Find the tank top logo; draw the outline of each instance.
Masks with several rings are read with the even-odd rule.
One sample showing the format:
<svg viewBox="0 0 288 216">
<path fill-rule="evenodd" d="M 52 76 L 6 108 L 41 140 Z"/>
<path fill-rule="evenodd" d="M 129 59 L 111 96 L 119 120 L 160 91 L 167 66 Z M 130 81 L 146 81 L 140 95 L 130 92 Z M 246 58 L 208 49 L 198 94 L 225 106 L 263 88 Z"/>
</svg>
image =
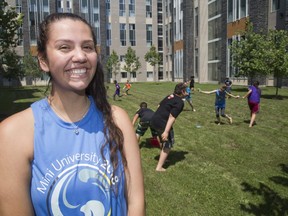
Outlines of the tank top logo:
<svg viewBox="0 0 288 216">
<path fill-rule="evenodd" d="M 107 215 L 111 215 L 110 194 L 111 186 L 111 182 L 108 176 L 97 166 L 86 164 L 77 164 L 61 172 L 54 181 L 51 185 L 48 194 L 46 203 L 49 203 L 50 206 L 46 206 L 49 210 L 49 215 L 55 215 L 59 216 L 66 215 L 77 215 L 82 213 L 86 216 L 98 215 L 101 216 Z M 95 194 L 91 194 L 90 190 L 94 191 L 95 188 Z M 75 188 L 80 188 L 79 191 L 75 191 Z M 90 194 L 88 198 L 86 194 Z M 85 190 L 87 192 L 85 195 Z"/>
</svg>

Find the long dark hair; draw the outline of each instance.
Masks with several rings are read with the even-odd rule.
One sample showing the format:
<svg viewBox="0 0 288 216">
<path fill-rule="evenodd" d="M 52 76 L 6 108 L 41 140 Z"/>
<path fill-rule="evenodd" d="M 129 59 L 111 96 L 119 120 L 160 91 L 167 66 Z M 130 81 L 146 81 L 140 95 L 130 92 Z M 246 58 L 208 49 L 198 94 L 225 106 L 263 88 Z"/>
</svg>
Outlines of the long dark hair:
<svg viewBox="0 0 288 216">
<path fill-rule="evenodd" d="M 118 152 L 121 154 L 124 167 L 126 167 L 127 163 L 126 158 L 123 152 L 123 145 L 124 141 L 123 134 L 119 127 L 115 124 L 112 114 L 111 106 L 108 102 L 106 89 L 104 83 L 104 73 L 102 65 L 98 59 L 96 72 L 92 80 L 86 90 L 86 94 L 92 96 L 95 102 L 96 107 L 102 112 L 104 120 L 104 135 L 106 139 L 106 143 L 104 143 L 101 149 L 101 154 L 104 159 L 103 151 L 106 145 L 108 145 L 110 150 L 110 159 L 113 166 L 113 177 L 119 165 L 119 161 Z M 41 57 L 47 59 L 46 46 L 48 41 L 50 26 L 53 23 L 63 19 L 68 19 L 80 21 L 86 24 L 90 28 L 93 39 L 94 44 L 96 49 L 96 38 L 92 28 L 86 20 L 79 16 L 75 14 L 69 13 L 54 13 L 46 17 L 44 21 L 40 24 L 39 29 L 39 35 L 37 43 L 37 47 L 38 53 L 42 55 Z"/>
</svg>

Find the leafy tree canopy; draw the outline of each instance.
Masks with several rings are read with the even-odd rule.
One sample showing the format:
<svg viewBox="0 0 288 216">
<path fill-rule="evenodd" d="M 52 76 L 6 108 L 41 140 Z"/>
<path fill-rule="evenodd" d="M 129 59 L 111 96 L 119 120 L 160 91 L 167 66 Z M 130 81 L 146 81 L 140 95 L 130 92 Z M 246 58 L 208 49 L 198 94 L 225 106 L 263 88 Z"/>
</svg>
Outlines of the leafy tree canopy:
<svg viewBox="0 0 288 216">
<path fill-rule="evenodd" d="M 253 32 L 253 28 L 252 23 L 248 23 L 247 28 L 242 37 L 241 40 L 237 40 L 233 41 L 230 47 L 232 55 L 232 65 L 236 68 L 238 76 L 243 76 L 248 77 L 252 80 L 256 75 L 260 75 L 264 76 L 268 75 L 272 75 L 277 79 L 276 88 L 276 95 L 278 95 L 278 89 L 282 83 L 279 82 L 283 77 L 288 76 L 288 32 L 283 30 L 271 30 L 266 34 L 258 34 Z"/>
<path fill-rule="evenodd" d="M 154 81 L 156 81 L 156 77 L 159 77 L 155 75 L 157 74 L 156 73 L 155 66 L 161 62 L 162 61 L 161 56 L 157 51 L 155 46 L 153 45 L 152 45 L 149 50 L 145 55 L 144 57 L 146 62 L 148 62 L 152 67 L 153 65 L 153 77 Z"/>
<path fill-rule="evenodd" d="M 131 74 L 131 73 L 136 72 L 137 72 L 137 71 L 141 66 L 141 64 L 139 60 L 139 56 L 138 58 L 136 55 L 135 49 L 134 51 L 131 47 L 128 47 L 127 52 L 125 55 L 125 64 L 123 68 L 126 71 Z"/>
<path fill-rule="evenodd" d="M 106 63 L 106 67 L 114 76 L 116 80 L 116 74 L 117 76 L 119 69 L 120 71 L 120 63 L 118 54 L 113 50 Z"/>
<path fill-rule="evenodd" d="M 247 29 L 242 36 L 240 40 L 234 40 L 230 48 L 232 55 L 232 62 L 233 66 L 238 70 L 236 76 L 242 76 L 252 78 L 258 75 L 263 74 L 267 74 L 268 72 L 266 69 L 266 62 L 264 61 L 265 57 L 265 47 L 267 47 L 267 43 L 264 35 L 253 32 L 253 27 L 251 23 L 248 23 Z"/>
<path fill-rule="evenodd" d="M 3 77 L 8 79 L 9 80 L 16 79 L 24 77 L 24 74 L 23 69 L 21 63 L 21 57 L 17 55 L 15 51 L 13 50 L 7 50 L 3 55 L 3 56 L 1 59 L 1 64 L 3 68 L 3 72 L 2 73 Z"/>
<path fill-rule="evenodd" d="M 144 57 L 146 62 L 148 62 L 152 65 L 150 66 L 155 66 L 155 65 L 160 63 L 162 59 L 161 60 L 161 55 L 157 52 L 156 47 L 153 45 L 152 45 L 149 50 L 145 55 Z"/>
<path fill-rule="evenodd" d="M 32 77 L 33 80 L 35 85 L 36 85 L 36 82 L 37 78 L 41 78 L 43 74 L 43 73 L 40 69 L 36 58 L 34 57 L 29 53 L 30 54 L 26 54 L 23 59 L 23 69 L 26 76 L 28 76 Z"/>
<path fill-rule="evenodd" d="M 15 8 L 16 7 L 8 7 L 8 3 L 5 1 L 0 1 L 0 21 L 1 25 L 0 30 L 0 54 L 1 56 L 4 52 L 12 47 L 16 47 L 18 42 L 17 32 L 18 28 L 22 25 L 23 18 L 23 14 L 17 12 Z"/>
</svg>

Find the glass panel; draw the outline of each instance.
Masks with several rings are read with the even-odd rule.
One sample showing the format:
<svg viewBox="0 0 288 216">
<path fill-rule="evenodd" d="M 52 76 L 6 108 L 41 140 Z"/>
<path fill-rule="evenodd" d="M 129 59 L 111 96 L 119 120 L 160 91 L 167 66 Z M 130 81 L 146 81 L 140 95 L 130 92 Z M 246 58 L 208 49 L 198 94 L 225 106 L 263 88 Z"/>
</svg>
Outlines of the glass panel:
<svg viewBox="0 0 288 216">
<path fill-rule="evenodd" d="M 212 40 L 218 38 L 222 37 L 221 36 L 221 21 L 220 16 L 219 18 L 209 21 L 208 26 L 208 40 Z"/>
</svg>

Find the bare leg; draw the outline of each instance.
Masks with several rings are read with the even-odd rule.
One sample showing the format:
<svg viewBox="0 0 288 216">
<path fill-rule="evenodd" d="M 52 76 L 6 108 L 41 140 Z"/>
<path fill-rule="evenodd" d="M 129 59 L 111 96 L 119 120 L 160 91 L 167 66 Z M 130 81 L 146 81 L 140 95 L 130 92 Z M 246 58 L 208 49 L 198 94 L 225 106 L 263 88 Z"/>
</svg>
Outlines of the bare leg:
<svg viewBox="0 0 288 216">
<path fill-rule="evenodd" d="M 187 101 L 192 109 L 192 111 L 196 112 L 195 111 L 197 110 L 195 110 L 193 105 L 191 101 L 187 100 Z"/>
<path fill-rule="evenodd" d="M 218 116 L 217 118 L 216 116 L 218 123 L 218 125 L 222 125 L 221 124 L 220 116 Z"/>
<path fill-rule="evenodd" d="M 163 168 L 163 166 L 167 158 L 170 151 L 171 150 L 167 148 L 163 148 L 160 153 L 160 157 L 156 168 L 156 171 L 165 171 L 167 170 Z"/>
<path fill-rule="evenodd" d="M 232 117 L 231 117 L 226 114 L 225 116 L 229 121 L 230 124 L 232 124 Z"/>
<path fill-rule="evenodd" d="M 249 127 L 252 127 L 256 117 L 256 113 L 252 113 L 251 116 Z"/>
</svg>

